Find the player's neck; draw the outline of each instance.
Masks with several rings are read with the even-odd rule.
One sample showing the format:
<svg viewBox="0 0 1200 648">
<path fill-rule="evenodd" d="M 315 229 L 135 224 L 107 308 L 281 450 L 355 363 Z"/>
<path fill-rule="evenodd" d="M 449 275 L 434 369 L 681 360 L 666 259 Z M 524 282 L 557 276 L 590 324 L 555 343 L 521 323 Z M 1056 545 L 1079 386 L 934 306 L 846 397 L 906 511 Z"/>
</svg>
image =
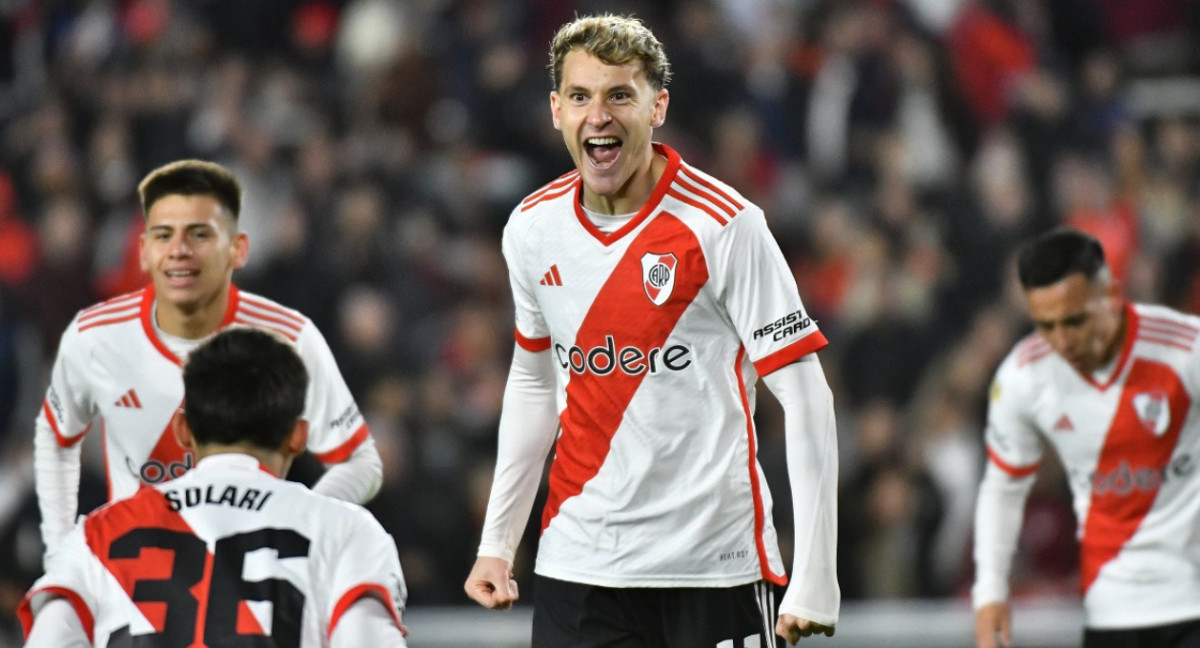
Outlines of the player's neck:
<svg viewBox="0 0 1200 648">
<path fill-rule="evenodd" d="M 1125 340 L 1128 328 L 1128 318 L 1124 306 L 1121 306 L 1116 319 L 1113 332 L 1102 359 L 1101 366 L 1106 366 L 1114 360 L 1120 353 L 1125 345 Z"/>
<path fill-rule="evenodd" d="M 615 215 L 639 212 L 648 201 L 667 166 L 666 158 L 656 153 L 651 148 L 648 163 L 637 170 L 617 192 L 607 195 L 598 194 L 590 191 L 586 184 L 583 186 L 582 201 L 585 207 L 600 214 Z"/>
<path fill-rule="evenodd" d="M 229 294 L 225 292 L 210 302 L 194 308 L 186 308 L 166 302 L 160 299 L 155 302 L 154 315 L 156 324 L 163 332 L 176 337 L 194 340 L 206 337 L 217 331 L 224 319 L 228 304 Z"/>
<path fill-rule="evenodd" d="M 271 451 L 246 444 L 205 444 L 192 448 L 198 462 L 207 457 L 225 454 L 244 454 L 255 458 L 267 470 L 276 476 L 281 478 L 286 474 L 292 460 L 276 451 Z"/>
</svg>

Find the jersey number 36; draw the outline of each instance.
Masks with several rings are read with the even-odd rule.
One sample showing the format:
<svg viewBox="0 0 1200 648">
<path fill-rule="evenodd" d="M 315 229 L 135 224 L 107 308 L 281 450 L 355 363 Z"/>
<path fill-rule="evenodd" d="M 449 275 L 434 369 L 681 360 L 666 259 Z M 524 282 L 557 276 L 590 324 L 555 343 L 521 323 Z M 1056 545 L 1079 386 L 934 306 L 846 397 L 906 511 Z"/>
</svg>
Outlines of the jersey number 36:
<svg viewBox="0 0 1200 648">
<path fill-rule="evenodd" d="M 129 596 L 136 603 L 153 605 L 142 609 L 165 608 L 160 632 L 130 636 L 128 625 L 110 635 L 108 645 L 112 648 L 185 648 L 200 639 L 204 645 L 234 648 L 300 648 L 304 594 L 286 579 L 272 578 L 250 582 L 242 578 L 246 554 L 261 549 L 277 550 L 279 559 L 308 556 L 310 542 L 307 538 L 290 529 L 264 529 L 228 536 L 217 540 L 213 554 L 211 574 L 206 574 L 207 550 L 205 542 L 192 534 L 161 528 L 136 528 L 117 538 L 109 547 L 108 560 L 134 559 L 140 557 L 144 549 L 155 548 L 171 551 L 169 577 L 162 579 L 135 579 Z M 270 602 L 272 610 L 270 635 L 247 633 L 244 624 L 239 633 L 239 619 L 244 623 L 254 621 L 243 601 Z M 197 637 L 197 626 L 202 626 L 203 636 Z"/>
</svg>

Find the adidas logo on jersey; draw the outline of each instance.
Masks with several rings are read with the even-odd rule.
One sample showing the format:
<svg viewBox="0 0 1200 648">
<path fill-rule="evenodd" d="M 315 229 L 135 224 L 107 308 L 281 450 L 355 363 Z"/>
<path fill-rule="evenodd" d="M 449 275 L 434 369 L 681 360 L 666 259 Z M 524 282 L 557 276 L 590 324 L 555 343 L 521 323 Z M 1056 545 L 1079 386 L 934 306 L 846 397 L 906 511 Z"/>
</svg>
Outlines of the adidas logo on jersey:
<svg viewBox="0 0 1200 648">
<path fill-rule="evenodd" d="M 1057 421 L 1052 429 L 1056 432 L 1071 432 L 1075 429 L 1071 420 L 1066 414 L 1063 414 Z"/>
<path fill-rule="evenodd" d="M 539 285 L 548 286 L 562 286 L 563 284 L 562 279 L 556 264 L 554 264 L 545 274 L 543 278 L 539 283 Z"/>
<path fill-rule="evenodd" d="M 130 389 L 120 398 L 113 403 L 117 407 L 124 407 L 137 409 L 141 409 L 142 407 L 141 403 L 134 389 Z"/>
</svg>

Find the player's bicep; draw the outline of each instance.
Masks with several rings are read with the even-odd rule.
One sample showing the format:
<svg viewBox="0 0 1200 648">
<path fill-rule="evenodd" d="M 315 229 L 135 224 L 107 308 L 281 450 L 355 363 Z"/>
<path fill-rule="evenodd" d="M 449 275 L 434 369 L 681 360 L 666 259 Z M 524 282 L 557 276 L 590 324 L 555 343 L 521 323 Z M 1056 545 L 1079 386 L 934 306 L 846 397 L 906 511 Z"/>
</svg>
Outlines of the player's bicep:
<svg viewBox="0 0 1200 648">
<path fill-rule="evenodd" d="M 79 441 L 87 430 L 95 413 L 95 405 L 88 386 L 87 370 L 90 360 L 87 350 L 78 343 L 78 336 L 74 321 L 63 334 L 58 353 L 51 371 L 50 380 L 38 419 L 52 429 L 60 445 L 68 445 Z"/>
<path fill-rule="evenodd" d="M 318 330 L 309 323 L 296 341 L 297 349 L 304 361 L 309 374 L 309 386 L 306 394 L 305 409 L 302 416 L 309 423 L 308 440 L 308 449 L 321 461 L 326 464 L 344 462 L 369 435 L 365 420 L 339 368 L 328 344 Z"/>
<path fill-rule="evenodd" d="M 1033 423 L 1027 405 L 1033 397 L 1011 381 L 1002 371 L 991 386 L 985 434 L 985 446 L 989 461 L 1015 478 L 1023 477 L 1035 471 L 1044 454 L 1044 442 Z"/>
<path fill-rule="evenodd" d="M 542 314 L 535 292 L 536 283 L 530 275 L 531 255 L 521 243 L 517 226 L 510 224 L 504 231 L 502 239 L 502 251 L 507 267 L 514 308 L 516 341 L 524 348 L 535 351 L 549 338 L 549 331 Z M 559 272 L 555 266 L 552 272 Z"/>
<path fill-rule="evenodd" d="M 767 227 L 761 211 L 747 210 L 730 222 L 709 253 L 709 262 L 719 297 L 750 358 L 762 375 L 825 346 L 825 340 L 816 323 L 804 309 L 794 277 L 778 245 Z"/>
</svg>

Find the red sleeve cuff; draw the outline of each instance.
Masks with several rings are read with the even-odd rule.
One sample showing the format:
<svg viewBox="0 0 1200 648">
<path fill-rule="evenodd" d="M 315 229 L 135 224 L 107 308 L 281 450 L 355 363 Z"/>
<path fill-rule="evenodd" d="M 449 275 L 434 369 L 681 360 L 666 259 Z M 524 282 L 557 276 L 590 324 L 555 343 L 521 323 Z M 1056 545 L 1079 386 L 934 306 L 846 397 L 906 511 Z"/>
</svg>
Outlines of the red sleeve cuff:
<svg viewBox="0 0 1200 648">
<path fill-rule="evenodd" d="M 760 377 L 765 376 L 811 353 L 818 351 L 828 345 L 828 341 L 820 331 L 816 331 L 765 357 L 753 362 L 756 371 Z"/>
<path fill-rule="evenodd" d="M 314 453 L 314 456 L 323 463 L 327 464 L 340 463 L 346 461 L 358 446 L 360 446 L 369 436 L 369 429 L 364 422 L 355 433 L 346 442 L 334 449 L 323 453 Z"/>
<path fill-rule="evenodd" d="M 90 644 L 94 641 L 94 618 L 90 610 L 78 593 L 65 587 L 52 586 L 31 591 L 24 597 L 17 610 L 17 615 L 23 627 L 23 634 L 25 641 L 29 638 L 35 618 L 32 607 L 32 599 L 36 596 L 45 594 L 64 598 L 71 604 L 80 620 Z"/>
<path fill-rule="evenodd" d="M 998 454 L 989 447 L 987 450 L 987 455 L 994 464 L 1012 477 L 1019 479 L 1030 475 L 1036 472 L 1040 466 L 1040 462 L 1027 466 L 1015 466 L 1008 463 L 1001 459 Z"/>
<path fill-rule="evenodd" d="M 529 338 L 521 334 L 520 330 L 514 330 L 514 334 L 517 344 L 527 351 L 534 352 L 541 352 L 549 349 L 551 345 L 551 341 L 550 337 L 538 338 Z"/>
<path fill-rule="evenodd" d="M 43 413 L 51 428 L 55 436 L 56 441 L 60 447 L 65 448 L 73 446 L 79 443 L 86 435 L 87 430 L 80 434 L 74 437 L 67 437 L 62 434 L 59 428 L 58 423 L 52 413 L 47 400 L 43 400 Z"/>
<path fill-rule="evenodd" d="M 398 628 L 404 633 L 404 629 L 397 611 L 386 588 L 382 585 L 374 583 L 365 583 L 350 589 L 339 599 L 335 606 L 329 622 L 327 639 L 331 639 L 341 617 L 352 604 L 364 596 L 371 596 L 380 600 L 392 616 Z"/>
</svg>

